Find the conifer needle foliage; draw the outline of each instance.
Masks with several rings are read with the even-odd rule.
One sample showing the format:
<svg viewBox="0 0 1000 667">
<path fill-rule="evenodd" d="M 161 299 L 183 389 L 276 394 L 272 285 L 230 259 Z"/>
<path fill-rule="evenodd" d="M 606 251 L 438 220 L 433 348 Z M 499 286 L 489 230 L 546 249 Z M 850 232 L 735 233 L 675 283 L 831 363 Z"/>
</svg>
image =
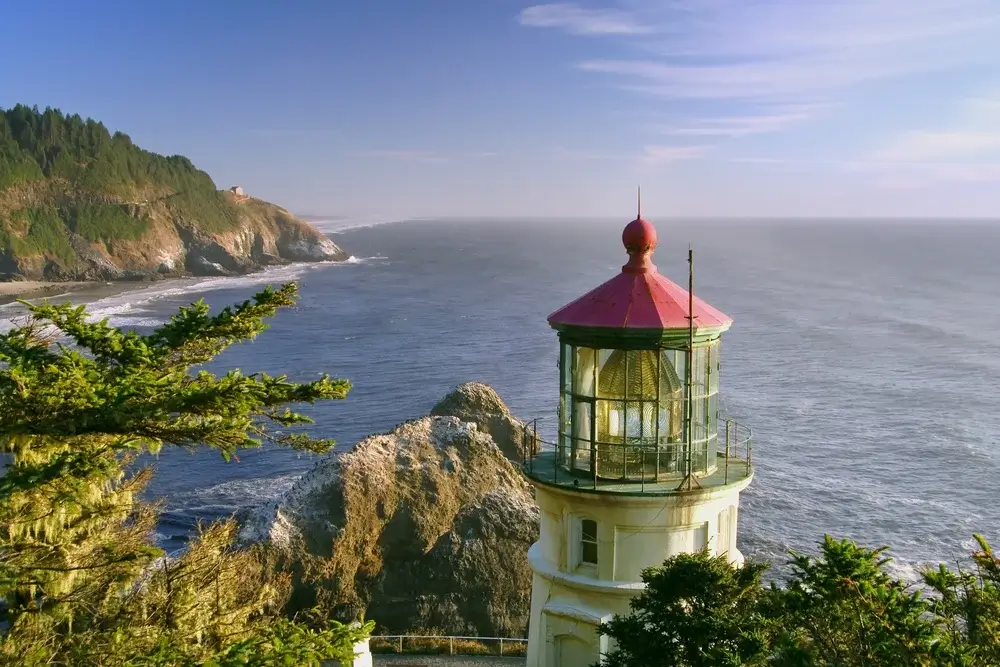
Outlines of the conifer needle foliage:
<svg viewBox="0 0 1000 667">
<path fill-rule="evenodd" d="M 0 336 L 0 450 L 7 464 L 0 482 L 0 590 L 6 626 L 0 639 L 0 661 L 8 665 L 317 665 L 322 660 L 350 658 L 353 644 L 371 630 L 369 625 L 343 625 L 318 618 L 290 620 L 282 616 L 291 583 L 264 546 L 235 547 L 236 525 L 231 519 L 204 526 L 183 555 L 167 558 L 152 540 L 157 508 L 138 498 L 151 473 L 135 465 L 137 456 L 170 447 L 212 447 L 228 461 L 241 449 L 272 443 L 321 454 L 335 443 L 288 430 L 311 421 L 289 406 L 347 397 L 350 382 L 325 376 L 307 383 L 236 370 L 218 376 L 201 368 L 231 345 L 252 340 L 266 329 L 265 319 L 296 302 L 297 286 L 290 284 L 277 289 L 266 288 L 251 299 L 212 315 L 203 300 L 181 309 L 171 320 L 148 335 L 120 330 L 88 317 L 84 307 L 24 303 L 30 312 L 25 323 Z"/>
<path fill-rule="evenodd" d="M 979 548 L 972 554 L 973 568 L 953 570 L 944 565 L 923 573 L 921 589 L 887 573 L 886 548 L 873 549 L 825 536 L 816 556 L 791 553 L 791 576 L 781 585 L 762 586 L 761 577 L 768 564 L 749 560 L 740 568 L 733 566 L 725 555 L 681 554 L 643 572 L 646 589 L 631 602 L 631 614 L 618 616 L 598 629 L 614 642 L 602 665 L 610 667 L 1000 667 L 1000 562 L 982 537 L 976 536 Z"/>
</svg>

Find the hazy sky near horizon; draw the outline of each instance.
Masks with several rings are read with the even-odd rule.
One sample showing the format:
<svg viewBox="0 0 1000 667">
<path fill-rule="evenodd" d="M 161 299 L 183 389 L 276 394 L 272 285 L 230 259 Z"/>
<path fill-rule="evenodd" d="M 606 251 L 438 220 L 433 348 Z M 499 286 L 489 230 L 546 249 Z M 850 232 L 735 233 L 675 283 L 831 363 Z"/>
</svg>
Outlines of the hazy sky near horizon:
<svg viewBox="0 0 1000 667">
<path fill-rule="evenodd" d="M 643 185 L 643 210 L 651 217 L 678 215 L 819 216 L 1000 216 L 1000 3 L 996 0 L 601 0 L 539 4 L 514 0 L 360 0 L 263 2 L 172 0 L 168 2 L 37 0 L 4 6 L 0 30 L 7 63 L 0 71 L 0 108 L 20 102 L 95 117 L 152 151 L 187 155 L 224 187 L 235 184 L 300 213 L 358 216 L 514 215 L 623 216 L 633 214 L 636 185 Z"/>
</svg>

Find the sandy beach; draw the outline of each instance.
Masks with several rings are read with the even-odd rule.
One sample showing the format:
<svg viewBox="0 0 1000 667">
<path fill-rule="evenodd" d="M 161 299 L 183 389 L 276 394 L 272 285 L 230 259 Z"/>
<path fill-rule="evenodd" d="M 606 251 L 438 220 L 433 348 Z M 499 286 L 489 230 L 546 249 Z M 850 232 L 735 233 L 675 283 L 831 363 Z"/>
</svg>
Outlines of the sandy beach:
<svg viewBox="0 0 1000 667">
<path fill-rule="evenodd" d="M 20 281 L 0 282 L 0 305 L 7 304 L 22 299 L 35 301 L 39 299 L 63 297 L 67 300 L 82 303 L 90 302 L 108 296 L 127 291 L 140 290 L 154 283 L 136 282 L 121 282 L 115 283 L 93 282 L 86 282 Z"/>
<path fill-rule="evenodd" d="M 8 282 L 0 282 L 0 303 L 5 303 L 23 298 L 35 298 L 75 291 L 90 286 L 94 286 L 94 283 L 82 282 L 59 282 L 37 281 L 10 281 Z"/>
</svg>

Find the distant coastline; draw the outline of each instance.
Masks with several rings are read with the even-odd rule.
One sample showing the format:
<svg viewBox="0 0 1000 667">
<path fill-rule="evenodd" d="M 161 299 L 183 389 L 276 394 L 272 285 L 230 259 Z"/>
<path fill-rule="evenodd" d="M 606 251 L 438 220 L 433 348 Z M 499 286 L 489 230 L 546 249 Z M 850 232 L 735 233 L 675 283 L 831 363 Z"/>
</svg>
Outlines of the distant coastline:
<svg viewBox="0 0 1000 667">
<path fill-rule="evenodd" d="M 291 263 L 347 260 L 350 256 L 319 230 L 280 207 L 256 197 L 237 184 L 221 191 L 210 176 L 181 155 L 164 156 L 138 148 L 124 132 L 112 132 L 100 122 L 55 110 L 20 105 L 0 110 L 0 138 L 4 139 L 0 168 L 0 278 L 24 283 L 5 289 L 17 295 L 57 289 L 47 283 L 150 281 L 191 276 L 226 277 Z"/>
<path fill-rule="evenodd" d="M 315 222 L 319 221 L 322 222 L 326 221 L 333 222 L 337 222 L 349 219 L 349 216 L 339 215 L 325 215 L 303 214 L 295 213 L 296 217 L 306 222 Z"/>
</svg>

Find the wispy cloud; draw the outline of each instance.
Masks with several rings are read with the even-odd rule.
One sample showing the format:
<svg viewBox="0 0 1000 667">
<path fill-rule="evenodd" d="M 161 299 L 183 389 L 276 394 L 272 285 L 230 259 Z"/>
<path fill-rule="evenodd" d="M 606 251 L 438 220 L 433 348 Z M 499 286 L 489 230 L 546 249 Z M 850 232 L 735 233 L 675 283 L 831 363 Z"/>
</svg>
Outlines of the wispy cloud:
<svg viewBox="0 0 1000 667">
<path fill-rule="evenodd" d="M 522 25 L 562 31 L 586 39 L 603 36 L 599 51 L 574 63 L 581 70 L 602 77 L 611 85 L 648 96 L 650 110 L 662 105 L 670 110 L 669 120 L 646 126 L 668 145 L 649 140 L 638 159 L 643 164 L 663 164 L 712 156 L 740 163 L 794 169 L 812 168 L 865 173 L 871 182 L 895 189 L 940 182 L 991 183 L 1000 179 L 1000 94 L 986 94 L 966 101 L 964 115 L 951 125 L 923 127 L 902 125 L 922 114 L 891 113 L 890 117 L 901 129 L 869 148 L 847 156 L 833 141 L 810 143 L 811 160 L 793 144 L 782 144 L 782 156 L 754 155 L 733 158 L 723 144 L 785 131 L 821 118 L 835 124 L 833 111 L 868 102 L 864 97 L 853 93 L 865 86 L 900 80 L 902 86 L 922 82 L 924 94 L 938 78 L 975 74 L 977 81 L 1000 81 L 996 42 L 1000 29 L 1000 4 L 995 0 L 687 0 L 596 0 L 586 6 L 566 3 L 535 5 L 518 16 Z M 848 147 L 852 138 L 865 135 L 857 124 L 836 129 Z M 890 110 L 874 106 L 867 108 L 884 123 Z M 684 140 L 710 145 L 685 146 Z"/>
<path fill-rule="evenodd" d="M 977 157 L 1000 152 L 1000 131 L 956 131 L 914 131 L 905 133 L 891 144 L 884 148 L 875 152 L 873 156 L 877 160 L 901 162 L 945 160 L 958 158 Z"/>
<path fill-rule="evenodd" d="M 254 128 L 247 131 L 250 135 L 261 138 L 320 138 L 339 137 L 343 133 L 338 129 L 319 129 L 297 128 Z"/>
<path fill-rule="evenodd" d="M 653 32 L 652 28 L 641 23 L 631 13 L 616 9 L 586 9 L 570 3 L 555 3 L 530 7 L 522 11 L 518 16 L 518 20 L 522 25 L 534 27 L 557 28 L 573 34 L 582 35 L 626 35 L 647 34 Z"/>
<path fill-rule="evenodd" d="M 579 161 L 606 160 L 624 160 L 635 159 L 636 156 L 628 154 L 584 149 L 568 148 L 559 146 L 552 149 L 551 155 L 556 159 L 562 160 Z"/>
<path fill-rule="evenodd" d="M 938 183 L 965 183 L 969 184 L 1000 183 L 1000 163 L 942 163 L 938 162 L 926 163 L 889 163 L 873 161 L 866 163 L 856 163 L 850 166 L 852 170 L 868 172 L 873 174 L 878 184 L 904 183 L 926 186 Z"/>
<path fill-rule="evenodd" d="M 645 163 L 655 165 L 667 164 L 682 161 L 696 159 L 704 156 L 713 147 L 704 145 L 700 146 L 682 146 L 660 145 L 644 146 L 644 153 L 642 159 Z"/>
<path fill-rule="evenodd" d="M 385 159 L 401 161 L 429 163 L 442 163 L 450 160 L 447 156 L 432 151 L 397 149 L 380 149 L 363 151 L 359 154 L 364 157 Z"/>
<path fill-rule="evenodd" d="M 791 125 L 810 119 L 827 105 L 800 105 L 781 109 L 769 114 L 737 116 L 697 117 L 672 125 L 660 125 L 658 131 L 671 136 L 711 136 L 735 138 L 780 131 Z"/>
<path fill-rule="evenodd" d="M 939 127 L 904 131 L 878 148 L 872 151 L 870 156 L 873 160 L 905 163 L 950 162 L 957 160 L 966 160 L 971 163 L 1000 158 L 1000 98 L 979 97 L 965 100 L 958 105 L 951 122 Z"/>
<path fill-rule="evenodd" d="M 466 161 L 479 158 L 492 158 L 500 156 L 500 152 L 492 151 L 480 151 L 448 153 L 428 150 L 398 149 L 373 149 L 359 152 L 358 155 L 362 157 L 395 161 L 434 164 L 461 161 Z"/>
<path fill-rule="evenodd" d="M 550 20 L 525 24 L 560 29 L 579 34 L 608 34 L 612 31 L 597 31 L 600 22 L 595 19 L 590 31 L 581 30 L 580 22 L 556 21 L 551 16 L 613 16 L 615 26 L 643 28 L 644 38 L 629 45 L 641 47 L 646 55 L 638 58 L 593 59 L 578 63 L 583 70 L 615 76 L 623 87 L 671 98 L 776 100 L 784 102 L 822 99 L 837 89 L 915 72 L 944 71 L 973 63 L 995 66 L 995 40 L 1000 21 L 1000 6 L 993 0 L 845 0 L 834 2 L 715 0 L 677 2 L 673 0 L 631 0 L 627 6 L 590 11 L 570 4 L 538 5 L 525 11 L 530 15 L 550 15 Z"/>
<path fill-rule="evenodd" d="M 874 184 L 884 189 L 911 189 L 943 182 L 960 183 L 1000 183 L 1000 161 L 969 162 L 953 161 L 920 161 L 877 159 L 837 160 L 754 157 L 735 157 L 729 162 L 799 170 L 805 168 L 814 169 L 819 168 L 848 173 L 864 174 Z"/>
<path fill-rule="evenodd" d="M 594 151 L 560 147 L 554 148 L 551 155 L 557 159 L 576 161 L 626 161 L 638 164 L 653 165 L 660 165 L 696 159 L 703 157 L 713 147 L 706 145 L 682 146 L 678 145 L 651 145 L 643 147 L 640 153 Z"/>
</svg>

